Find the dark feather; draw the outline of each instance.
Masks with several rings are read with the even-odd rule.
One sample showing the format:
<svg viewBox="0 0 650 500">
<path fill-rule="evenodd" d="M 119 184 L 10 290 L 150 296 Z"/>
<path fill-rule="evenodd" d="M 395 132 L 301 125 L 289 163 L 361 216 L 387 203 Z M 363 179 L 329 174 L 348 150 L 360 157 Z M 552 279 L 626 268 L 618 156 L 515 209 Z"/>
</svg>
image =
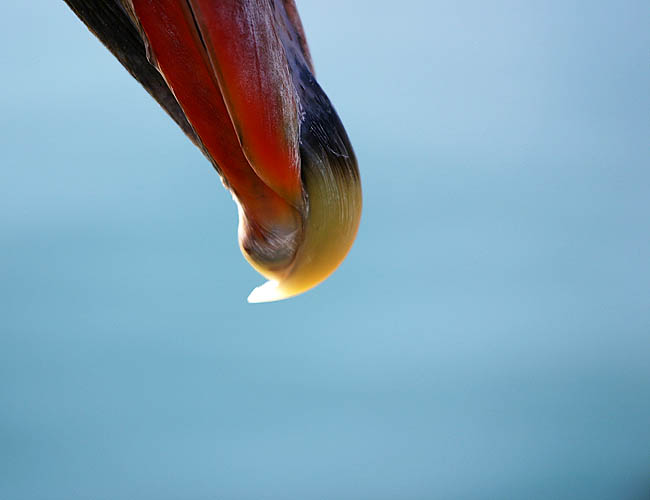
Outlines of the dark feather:
<svg viewBox="0 0 650 500">
<path fill-rule="evenodd" d="M 162 107 L 180 127 L 183 131 L 199 148 L 203 150 L 200 140 L 187 120 L 182 110 L 168 86 L 156 68 L 148 59 L 145 41 L 120 0 L 64 0 L 73 11 L 130 73 Z"/>
</svg>

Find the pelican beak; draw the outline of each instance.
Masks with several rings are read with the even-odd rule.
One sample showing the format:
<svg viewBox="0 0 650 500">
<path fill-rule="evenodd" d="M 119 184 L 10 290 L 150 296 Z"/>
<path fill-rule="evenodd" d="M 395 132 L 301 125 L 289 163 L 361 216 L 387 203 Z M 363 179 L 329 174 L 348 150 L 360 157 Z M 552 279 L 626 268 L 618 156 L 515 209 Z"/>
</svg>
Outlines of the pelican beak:
<svg viewBox="0 0 650 500">
<path fill-rule="evenodd" d="M 301 237 L 291 262 L 277 278 L 271 270 L 259 265 L 254 256 L 242 250 L 249 261 L 269 281 L 252 291 L 247 300 L 254 303 L 279 300 L 299 294 L 315 286 L 327 278 L 342 262 L 352 245 L 359 225 L 362 205 L 361 185 L 355 157 L 344 130 L 339 120 L 323 92 L 315 85 L 312 89 L 314 99 L 318 99 L 320 105 L 311 107 L 306 113 L 301 136 L 300 156 L 301 160 L 301 178 L 306 205 L 302 213 Z"/>
<path fill-rule="evenodd" d="M 355 238 L 360 219 L 362 199 L 358 168 L 350 142 L 338 117 L 327 97 L 316 82 L 302 27 L 292 0 L 127 0 L 125 7 L 145 41 L 149 60 L 160 72 L 193 131 L 195 140 L 214 165 L 239 207 L 239 245 L 247 261 L 269 281 L 249 294 L 249 302 L 275 301 L 297 295 L 319 284 L 335 270 L 347 254 Z"/>
</svg>

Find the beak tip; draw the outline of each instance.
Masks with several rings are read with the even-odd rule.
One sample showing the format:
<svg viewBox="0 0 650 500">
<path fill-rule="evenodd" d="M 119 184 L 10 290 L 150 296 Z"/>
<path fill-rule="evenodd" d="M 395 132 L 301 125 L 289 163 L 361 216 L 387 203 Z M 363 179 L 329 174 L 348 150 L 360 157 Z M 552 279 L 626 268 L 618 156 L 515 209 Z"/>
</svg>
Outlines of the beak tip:
<svg viewBox="0 0 650 500">
<path fill-rule="evenodd" d="M 270 280 L 252 290 L 247 299 L 247 302 L 252 304 L 278 301 L 286 298 L 286 295 L 281 292 L 278 281 Z"/>
</svg>

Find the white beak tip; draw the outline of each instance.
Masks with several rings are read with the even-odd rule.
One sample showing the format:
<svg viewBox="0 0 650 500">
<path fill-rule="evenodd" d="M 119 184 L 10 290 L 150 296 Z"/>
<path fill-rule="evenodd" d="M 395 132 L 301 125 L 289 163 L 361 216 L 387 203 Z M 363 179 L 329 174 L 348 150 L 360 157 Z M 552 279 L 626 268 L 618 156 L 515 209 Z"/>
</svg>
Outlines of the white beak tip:
<svg viewBox="0 0 650 500">
<path fill-rule="evenodd" d="M 247 299 L 248 303 L 261 303 L 277 301 L 287 297 L 280 291 L 279 284 L 277 281 L 270 280 L 252 290 Z"/>
</svg>

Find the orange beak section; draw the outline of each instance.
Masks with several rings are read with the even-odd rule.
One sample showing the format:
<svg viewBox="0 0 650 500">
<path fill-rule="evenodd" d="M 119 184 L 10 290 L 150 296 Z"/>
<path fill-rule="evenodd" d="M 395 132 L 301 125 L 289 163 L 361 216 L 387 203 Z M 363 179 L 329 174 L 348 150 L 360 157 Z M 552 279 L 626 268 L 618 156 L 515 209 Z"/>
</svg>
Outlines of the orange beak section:
<svg viewBox="0 0 650 500">
<path fill-rule="evenodd" d="M 157 0 L 133 0 L 133 9 L 147 40 L 152 62 L 157 66 L 224 180 L 228 188 L 232 191 L 244 213 L 245 227 L 240 229 L 243 249 L 274 268 L 281 269 L 292 257 L 296 239 L 300 237 L 303 196 L 300 178 L 300 159 L 298 149 L 298 113 L 296 96 L 289 92 L 290 74 L 279 41 L 264 7 L 268 2 Z"/>
<path fill-rule="evenodd" d="M 300 177 L 298 96 L 293 91 L 293 84 L 286 55 L 278 34 L 270 1 L 255 0 L 220 0 L 216 9 L 214 0 L 192 0 L 190 3 L 210 61 L 211 67 L 218 80 L 220 89 L 244 154 L 256 174 L 269 186 L 293 206 L 300 208 L 303 204 Z"/>
</svg>

